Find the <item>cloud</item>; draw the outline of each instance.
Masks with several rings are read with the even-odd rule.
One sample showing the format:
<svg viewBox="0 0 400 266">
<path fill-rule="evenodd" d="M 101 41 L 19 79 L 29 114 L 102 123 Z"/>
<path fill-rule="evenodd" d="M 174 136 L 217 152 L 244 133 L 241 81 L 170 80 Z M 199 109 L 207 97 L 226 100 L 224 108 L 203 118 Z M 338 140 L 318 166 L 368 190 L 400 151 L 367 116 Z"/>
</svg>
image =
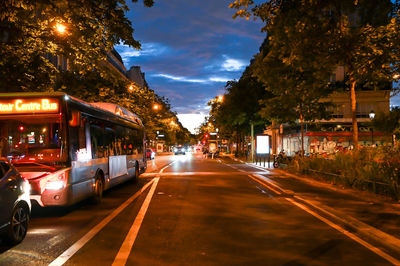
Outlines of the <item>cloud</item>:
<svg viewBox="0 0 400 266">
<path fill-rule="evenodd" d="M 211 77 L 203 79 L 195 79 L 179 76 L 175 76 L 167 74 L 154 74 L 151 76 L 156 77 L 161 77 L 167 79 L 169 79 L 175 81 L 193 83 L 205 83 L 222 82 L 224 83 L 231 79 L 224 77 Z"/>
<path fill-rule="evenodd" d="M 121 56 L 124 63 L 130 62 L 132 58 L 152 56 L 151 57 L 159 56 L 168 52 L 169 52 L 169 48 L 161 44 L 157 43 L 142 43 L 141 46 L 141 50 L 139 50 L 132 48 L 127 45 L 116 45 L 115 48 Z"/>
<path fill-rule="evenodd" d="M 246 63 L 240 60 L 229 58 L 228 58 L 223 62 L 222 67 L 222 69 L 228 71 L 238 71 L 242 70 L 246 67 Z"/>
<path fill-rule="evenodd" d="M 227 8 L 230 1 L 203 0 L 187 1 L 183 4 L 181 0 L 169 0 L 167 1 L 155 1 L 155 5 L 150 8 L 146 8 L 140 3 L 127 2 L 131 10 L 127 14 L 135 30 L 133 37 L 142 43 L 142 50 L 138 51 L 122 45 L 117 47 L 124 61 L 125 66 L 129 69 L 133 65 L 140 66 L 145 75 L 149 85 L 156 93 L 169 99 L 173 110 L 183 114 L 203 112 L 208 113 L 207 101 L 223 93 L 226 82 L 235 79 L 239 79 L 245 67 L 256 53 L 265 37 L 265 33 L 260 32 L 263 23 L 259 21 L 247 21 L 243 19 L 232 19 L 235 10 Z"/>
</svg>

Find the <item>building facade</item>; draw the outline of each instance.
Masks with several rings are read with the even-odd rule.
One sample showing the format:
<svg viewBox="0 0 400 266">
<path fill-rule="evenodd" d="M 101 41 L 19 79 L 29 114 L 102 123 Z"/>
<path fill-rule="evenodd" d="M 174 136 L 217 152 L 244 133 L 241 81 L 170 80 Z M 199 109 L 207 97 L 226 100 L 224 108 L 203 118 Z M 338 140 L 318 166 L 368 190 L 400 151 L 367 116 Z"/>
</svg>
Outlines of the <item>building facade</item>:
<svg viewBox="0 0 400 266">
<path fill-rule="evenodd" d="M 352 115 L 349 91 L 342 93 L 334 93 L 328 98 L 323 100 L 332 102 L 335 106 L 332 110 L 331 120 L 319 120 L 312 122 L 306 122 L 304 128 L 304 146 L 305 154 L 331 154 L 340 151 L 344 151 L 353 148 Z M 391 143 L 391 137 L 373 129 L 370 113 L 378 114 L 379 113 L 388 114 L 390 111 L 390 90 L 378 90 L 376 91 L 368 90 L 357 91 L 357 102 L 356 111 L 359 134 L 359 146 L 376 146 Z M 273 125 L 268 133 L 272 136 L 272 153 L 276 154 L 283 150 L 289 155 L 294 155 L 296 152 L 301 151 L 301 138 L 300 125 L 291 126 L 285 125 Z"/>
</svg>

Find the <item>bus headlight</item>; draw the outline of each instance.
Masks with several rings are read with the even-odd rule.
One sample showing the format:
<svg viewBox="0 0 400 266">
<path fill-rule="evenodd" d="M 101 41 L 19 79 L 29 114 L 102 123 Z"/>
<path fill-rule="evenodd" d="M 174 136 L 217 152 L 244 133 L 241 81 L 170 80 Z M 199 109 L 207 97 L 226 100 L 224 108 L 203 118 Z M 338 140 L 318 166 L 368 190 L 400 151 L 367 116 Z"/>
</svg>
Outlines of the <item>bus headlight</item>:
<svg viewBox="0 0 400 266">
<path fill-rule="evenodd" d="M 63 188 L 64 188 L 64 181 L 60 180 L 56 181 L 48 180 L 50 181 L 47 181 L 45 189 L 48 190 L 59 190 Z"/>
<path fill-rule="evenodd" d="M 49 178 L 48 178 L 46 183 L 45 185 L 45 189 L 48 190 L 59 190 L 64 188 L 66 184 L 66 172 L 62 172 L 62 173 L 59 172 L 54 174 Z"/>
<path fill-rule="evenodd" d="M 31 187 L 28 181 L 26 180 L 25 179 L 21 185 L 21 190 L 23 193 L 30 194 L 31 188 Z"/>
</svg>

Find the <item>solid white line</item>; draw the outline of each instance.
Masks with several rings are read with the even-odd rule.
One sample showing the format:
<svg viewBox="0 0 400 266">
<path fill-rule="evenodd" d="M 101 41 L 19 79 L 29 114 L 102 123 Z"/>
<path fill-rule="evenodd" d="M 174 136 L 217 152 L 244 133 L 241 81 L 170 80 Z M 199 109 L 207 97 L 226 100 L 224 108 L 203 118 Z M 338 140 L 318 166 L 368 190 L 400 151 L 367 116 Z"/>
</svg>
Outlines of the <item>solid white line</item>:
<svg viewBox="0 0 400 266">
<path fill-rule="evenodd" d="M 113 219 L 121 212 L 133 201 L 154 182 L 155 178 L 150 181 L 131 197 L 122 204 L 109 215 L 93 228 L 80 239 L 58 257 L 49 264 L 49 266 L 56 266 L 62 265 L 68 260 L 99 232 L 103 228 Z"/>
<path fill-rule="evenodd" d="M 340 226 L 325 218 L 321 216 L 304 205 L 290 198 L 284 198 L 288 201 L 302 209 L 335 229 L 357 242 L 391 263 L 395 265 L 400 265 L 400 261 L 386 253 L 380 249 L 374 246 L 363 240 L 354 234 L 346 230 Z M 282 193 L 270 187 L 273 186 L 282 190 L 279 186 L 270 182 L 266 180 L 262 179 L 262 181 L 259 179 L 260 177 L 257 178 L 251 175 L 248 176 L 254 180 L 270 189 L 276 193 L 280 195 Z M 314 205 L 303 199 L 301 199 L 322 211 L 331 215 L 336 216 Z M 270 184 L 272 186 L 268 186 L 266 183 Z"/>
<path fill-rule="evenodd" d="M 172 162 L 161 169 L 159 173 L 161 173 L 159 174 L 163 173 L 163 171 L 177 161 L 174 161 Z"/>
<path fill-rule="evenodd" d="M 158 183 L 159 179 L 160 178 L 156 178 L 150 190 L 143 203 L 141 208 L 134 221 L 117 255 L 116 256 L 114 261 L 112 265 L 115 266 L 121 266 L 126 265 L 129 256 L 134 243 L 137 236 L 145 215 L 150 204 L 153 195 Z"/>
<path fill-rule="evenodd" d="M 255 181 L 261 184 L 274 192 L 279 195 L 283 194 L 280 191 L 276 190 L 270 186 L 265 183 L 268 181 L 263 182 L 258 178 L 255 177 L 251 175 L 247 175 Z"/>
<path fill-rule="evenodd" d="M 400 265 L 400 261 L 394 258 L 380 249 L 374 246 L 363 240 L 354 234 L 344 229 L 338 225 L 323 217 L 319 215 L 305 206 L 297 202 L 290 198 L 286 198 L 288 201 L 302 209 L 317 218 L 330 226 L 335 229 L 344 234 L 353 240 L 357 242 L 370 250 L 391 263 L 395 265 Z"/>
</svg>

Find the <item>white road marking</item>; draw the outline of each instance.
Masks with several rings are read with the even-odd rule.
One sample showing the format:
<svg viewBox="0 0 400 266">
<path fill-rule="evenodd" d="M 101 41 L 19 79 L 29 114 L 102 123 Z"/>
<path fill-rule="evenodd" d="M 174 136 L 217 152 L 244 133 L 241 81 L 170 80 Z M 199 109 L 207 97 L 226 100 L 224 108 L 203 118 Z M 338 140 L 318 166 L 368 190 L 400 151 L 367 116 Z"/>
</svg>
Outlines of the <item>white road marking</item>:
<svg viewBox="0 0 400 266">
<path fill-rule="evenodd" d="M 258 178 L 251 175 L 247 175 L 255 181 L 261 184 L 274 192 L 279 195 L 283 194 L 279 191 L 270 186 L 266 183 L 268 181 L 263 182 Z"/>
<path fill-rule="evenodd" d="M 112 265 L 115 266 L 121 266 L 126 265 L 129 256 L 134 243 L 137 236 L 145 215 L 150 204 L 153 195 L 159 181 L 159 177 L 154 181 L 152 186 L 143 203 L 141 208 L 134 221 L 117 255 L 116 256 Z"/>
<path fill-rule="evenodd" d="M 174 163 L 176 162 L 176 160 L 172 162 L 161 169 L 159 173 L 162 174 L 164 170 L 170 166 Z"/>
<path fill-rule="evenodd" d="M 291 198 L 287 197 L 285 199 L 294 205 L 302 209 L 320 220 L 343 234 L 362 245 L 379 256 L 385 259 L 391 263 L 395 265 L 400 265 L 400 261 L 378 248 L 363 240 L 359 237 L 331 221 L 321 216 L 304 205 L 298 202 Z M 274 187 L 284 191 L 284 190 L 277 185 L 259 176 L 255 176 L 249 175 L 252 179 L 263 185 L 277 194 L 279 195 L 283 194 L 281 192 L 273 188 Z M 300 199 L 316 207 L 315 205 L 310 203 L 306 199 Z M 325 210 L 322 210 L 329 215 L 336 216 Z"/>
<path fill-rule="evenodd" d="M 74 255 L 78 251 L 89 241 L 103 228 L 120 213 L 133 201 L 154 182 L 155 179 L 153 179 L 144 186 L 137 192 L 131 197 L 122 204 L 109 215 L 93 228 L 80 239 L 58 257 L 49 264 L 49 266 L 56 266 L 62 265 Z"/>
<path fill-rule="evenodd" d="M 394 258 L 380 249 L 374 246 L 363 240 L 354 234 L 344 229 L 338 225 L 323 217 L 319 215 L 302 204 L 301 204 L 290 198 L 286 198 L 286 200 L 297 206 L 315 217 L 342 233 L 365 247 L 388 261 L 394 265 L 400 265 L 400 261 Z"/>
</svg>

